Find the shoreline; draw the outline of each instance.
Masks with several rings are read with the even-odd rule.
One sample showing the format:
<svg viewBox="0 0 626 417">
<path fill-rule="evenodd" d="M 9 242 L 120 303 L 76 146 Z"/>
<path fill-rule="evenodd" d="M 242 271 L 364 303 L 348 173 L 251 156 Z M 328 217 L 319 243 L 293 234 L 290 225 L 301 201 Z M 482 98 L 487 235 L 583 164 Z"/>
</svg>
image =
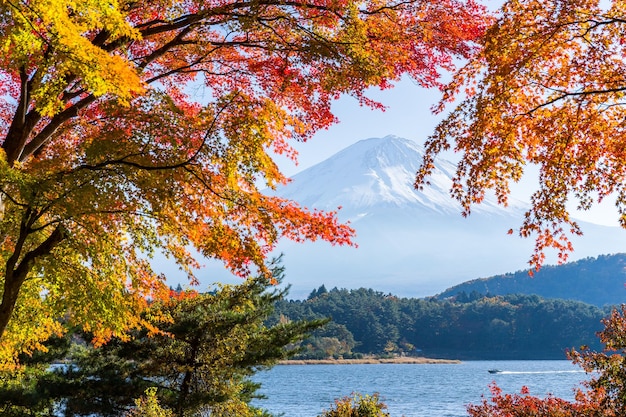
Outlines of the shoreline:
<svg viewBox="0 0 626 417">
<path fill-rule="evenodd" d="M 461 360 L 445 359 L 436 359 L 421 357 L 409 357 L 383 358 L 367 357 L 360 359 L 295 359 L 279 361 L 277 365 L 330 365 L 359 364 L 460 364 Z"/>
</svg>

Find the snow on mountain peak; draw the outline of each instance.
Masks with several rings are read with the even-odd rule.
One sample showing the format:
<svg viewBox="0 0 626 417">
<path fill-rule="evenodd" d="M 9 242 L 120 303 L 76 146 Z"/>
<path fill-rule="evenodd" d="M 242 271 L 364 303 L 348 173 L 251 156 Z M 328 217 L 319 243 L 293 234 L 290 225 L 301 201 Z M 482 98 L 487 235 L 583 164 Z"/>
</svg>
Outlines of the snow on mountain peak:
<svg viewBox="0 0 626 417">
<path fill-rule="evenodd" d="M 333 210 L 340 206 L 343 208 L 342 212 L 354 220 L 375 208 L 409 208 L 434 213 L 444 214 L 461 213 L 460 205 L 449 194 L 456 165 L 446 160 L 438 160 L 429 185 L 422 191 L 415 190 L 413 184 L 424 154 L 423 148 L 413 141 L 395 136 L 387 136 L 383 138 L 371 138 L 362 140 L 337 153 L 326 160 L 293 176 L 290 184 L 277 190 L 277 194 L 296 201 L 307 207 L 328 210 Z M 506 209 L 489 200 L 476 207 L 475 212 L 501 212 Z"/>
</svg>

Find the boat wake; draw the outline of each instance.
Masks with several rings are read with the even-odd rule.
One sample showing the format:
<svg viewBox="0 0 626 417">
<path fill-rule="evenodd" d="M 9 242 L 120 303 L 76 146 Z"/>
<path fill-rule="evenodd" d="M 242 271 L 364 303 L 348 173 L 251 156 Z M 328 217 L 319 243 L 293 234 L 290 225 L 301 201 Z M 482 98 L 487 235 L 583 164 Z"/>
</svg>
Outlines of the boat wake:
<svg viewBox="0 0 626 417">
<path fill-rule="evenodd" d="M 582 370 L 563 370 L 541 371 L 506 371 L 502 370 L 504 371 L 499 371 L 496 373 L 501 374 L 549 374 L 570 373 L 583 373 L 586 371 Z"/>
</svg>

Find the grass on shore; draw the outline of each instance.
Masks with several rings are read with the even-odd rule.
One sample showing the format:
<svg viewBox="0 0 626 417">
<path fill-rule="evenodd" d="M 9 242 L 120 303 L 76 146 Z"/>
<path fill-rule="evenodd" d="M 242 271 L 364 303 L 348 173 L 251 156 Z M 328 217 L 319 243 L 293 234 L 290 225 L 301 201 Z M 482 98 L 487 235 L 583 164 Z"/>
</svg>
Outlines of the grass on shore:
<svg viewBox="0 0 626 417">
<path fill-rule="evenodd" d="M 421 357 L 401 357 L 387 358 L 366 357 L 359 359 L 323 359 L 319 360 L 315 359 L 293 360 L 284 360 L 279 362 L 280 365 L 304 365 L 327 364 L 457 364 L 461 362 L 458 360 L 440 359 L 436 359 Z"/>
</svg>

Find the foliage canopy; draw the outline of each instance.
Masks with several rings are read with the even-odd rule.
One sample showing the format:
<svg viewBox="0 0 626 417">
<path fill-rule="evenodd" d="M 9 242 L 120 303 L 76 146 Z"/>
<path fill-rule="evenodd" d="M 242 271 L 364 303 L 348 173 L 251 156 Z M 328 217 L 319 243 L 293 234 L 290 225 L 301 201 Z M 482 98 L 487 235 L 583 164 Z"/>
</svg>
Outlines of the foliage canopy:
<svg viewBox="0 0 626 417">
<path fill-rule="evenodd" d="M 155 274 L 145 258 L 159 251 L 175 261 L 193 280 L 198 260 L 192 253 L 221 260 L 236 273 L 245 275 L 255 268 L 269 277 L 264 260 L 281 236 L 298 241 L 322 238 L 334 244 L 350 244 L 354 231 L 338 223 L 334 214 L 308 210 L 291 201 L 261 194 L 261 185 L 273 187 L 286 181 L 273 160 L 272 153 L 296 157 L 289 140 L 304 140 L 336 121 L 330 107 L 333 100 L 344 94 L 354 96 L 364 105 L 382 107 L 364 94 L 371 85 L 386 88 L 405 74 L 425 86 L 438 86 L 439 69 L 451 69 L 455 57 L 468 57 L 485 26 L 485 11 L 471 0 L 409 1 L 384 0 L 368 2 L 349 0 L 291 1 L 173 0 L 25 0 L 0 3 L 0 293 L 0 360 L 12 361 L 18 352 L 36 350 L 50 334 L 63 331 L 57 321 L 60 316 L 86 327 L 98 343 L 148 324 L 139 314 L 146 306 L 146 299 L 163 296 L 163 279 Z"/>
<path fill-rule="evenodd" d="M 358 358 L 360 354 L 391 355 L 411 355 L 468 360 L 485 359 L 563 359 L 568 348 L 586 345 L 595 348 L 601 347 L 595 336 L 602 327 L 600 321 L 609 311 L 583 303 L 569 300 L 543 298 L 535 295 L 511 294 L 500 296 L 483 295 L 477 292 L 461 293 L 443 300 L 410 298 L 402 298 L 368 289 L 345 290 L 333 288 L 320 296 L 303 301 L 285 300 L 277 302 L 275 312 L 268 322 L 272 324 L 286 321 L 328 317 L 333 318 L 331 324 L 314 332 L 303 343 L 304 350 L 297 358 L 325 359 L 331 357 Z"/>
<path fill-rule="evenodd" d="M 416 186 L 424 186 L 432 169 L 435 155 L 451 147 L 461 155 L 451 195 L 463 204 L 465 214 L 469 214 L 472 205 L 480 203 L 488 190 L 494 191 L 500 203 L 507 204 L 511 182 L 518 182 L 529 165 L 538 166 L 538 188 L 531 197 L 531 207 L 519 231 L 522 237 L 536 237 L 535 251 L 530 260 L 531 266 L 540 267 L 547 248 L 556 248 L 563 262 L 572 248 L 570 237 L 581 233 L 580 227 L 571 216 L 567 204 L 572 198 L 583 211 L 611 194 L 616 193 L 621 225 L 626 227 L 626 156 L 624 144 L 624 100 L 626 65 L 624 60 L 626 29 L 624 21 L 626 5 L 623 1 L 573 0 L 509 0 L 504 3 L 493 26 L 489 28 L 481 42 L 482 49 L 456 75 L 448 87 L 438 110 L 442 111 L 447 102 L 460 98 L 460 103 L 438 127 L 428 142 L 423 166 L 417 177 Z"/>
</svg>

